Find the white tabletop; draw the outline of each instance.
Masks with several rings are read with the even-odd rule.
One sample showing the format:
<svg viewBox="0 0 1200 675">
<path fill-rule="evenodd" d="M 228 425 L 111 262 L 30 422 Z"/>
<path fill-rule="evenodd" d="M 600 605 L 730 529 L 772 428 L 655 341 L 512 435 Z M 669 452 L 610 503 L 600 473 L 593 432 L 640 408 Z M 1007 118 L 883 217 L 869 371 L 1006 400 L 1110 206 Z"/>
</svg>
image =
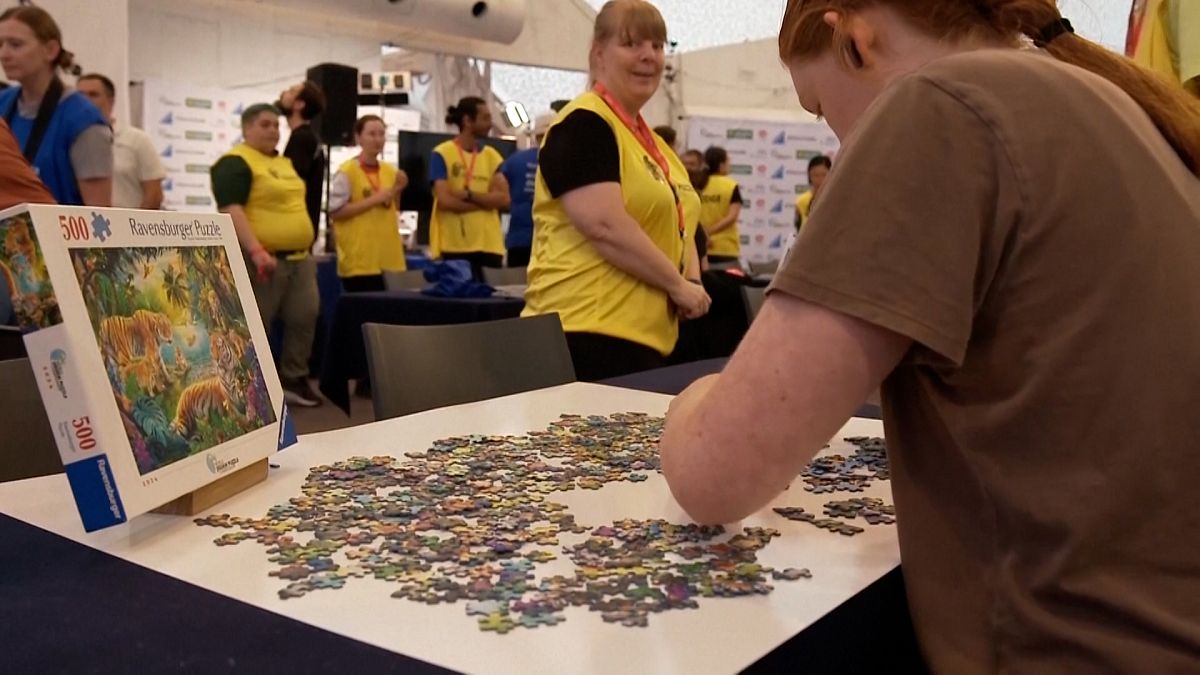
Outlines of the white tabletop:
<svg viewBox="0 0 1200 675">
<path fill-rule="evenodd" d="M 430 606 L 389 597 L 396 584 L 370 578 L 351 579 L 345 588 L 282 601 L 276 593 L 287 583 L 266 574 L 277 567 L 255 541 L 217 548 L 212 541 L 225 530 L 196 526 L 190 518 L 148 515 L 121 526 L 92 534 L 83 533 L 64 475 L 0 484 L 0 512 L 129 561 L 241 601 L 355 639 L 439 665 L 470 672 L 642 672 L 665 673 L 733 672 L 748 666 L 900 564 L 894 525 L 865 526 L 866 532 L 850 538 L 785 519 L 768 510 L 729 528 L 730 535 L 752 526 L 775 528 L 783 533 L 758 554 L 759 563 L 778 568 L 809 568 L 812 580 L 777 581 L 771 594 L 734 598 L 699 598 L 700 610 L 668 611 L 651 616 L 648 628 L 630 628 L 602 622 L 598 613 L 575 607 L 565 610 L 565 623 L 500 635 L 480 631 L 474 618 L 466 615 L 463 602 Z M 436 439 L 473 434 L 516 434 L 542 429 L 562 413 L 601 414 L 636 411 L 662 415 L 671 397 L 590 384 L 570 385 L 423 413 L 364 426 L 302 437 L 299 444 L 273 457 L 275 464 L 268 481 L 219 505 L 212 512 L 259 518 L 271 507 L 298 495 L 310 467 L 358 456 L 391 455 L 426 450 Z M 567 505 L 580 523 L 595 526 L 626 518 L 688 522 L 670 496 L 662 476 L 655 474 L 643 483 L 607 483 L 602 489 L 552 493 L 548 498 Z M 850 455 L 854 449 L 839 439 L 846 436 L 882 436 L 879 421 L 854 419 L 837 435 L 826 452 Z M 813 495 L 795 487 L 777 499 L 775 506 L 800 506 L 820 515 L 822 503 L 848 495 Z M 571 562 L 564 557 L 536 567 L 538 578 L 570 571 Z M 887 483 L 877 482 L 861 495 L 892 501 Z"/>
</svg>

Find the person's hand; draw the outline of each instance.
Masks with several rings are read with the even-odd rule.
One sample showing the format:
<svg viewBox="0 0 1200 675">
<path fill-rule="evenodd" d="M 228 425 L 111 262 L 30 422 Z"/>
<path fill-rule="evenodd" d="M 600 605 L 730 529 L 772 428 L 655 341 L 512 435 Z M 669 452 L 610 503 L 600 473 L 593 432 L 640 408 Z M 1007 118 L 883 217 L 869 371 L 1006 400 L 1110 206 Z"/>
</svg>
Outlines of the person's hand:
<svg viewBox="0 0 1200 675">
<path fill-rule="evenodd" d="M 705 315 L 708 311 L 711 304 L 711 299 L 702 285 L 686 280 L 681 277 L 679 282 L 669 295 L 671 300 L 675 305 L 680 316 L 685 319 L 694 319 Z"/>
<path fill-rule="evenodd" d="M 275 270 L 277 266 L 277 261 L 274 255 L 273 255 L 260 246 L 251 252 L 250 257 L 251 261 L 255 267 L 256 275 L 260 282 L 264 282 L 268 280 Z"/>
<path fill-rule="evenodd" d="M 409 179 L 406 173 L 402 170 L 398 170 L 396 176 L 394 190 L 394 195 L 398 198 L 400 194 L 409 184 Z"/>
</svg>

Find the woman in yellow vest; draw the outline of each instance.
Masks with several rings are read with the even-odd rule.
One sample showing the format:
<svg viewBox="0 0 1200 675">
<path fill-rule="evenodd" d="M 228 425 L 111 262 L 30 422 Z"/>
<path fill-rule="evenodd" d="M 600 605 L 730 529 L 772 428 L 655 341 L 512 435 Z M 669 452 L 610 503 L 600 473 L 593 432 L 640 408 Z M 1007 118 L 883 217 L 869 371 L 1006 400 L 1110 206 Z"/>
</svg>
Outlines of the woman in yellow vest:
<svg viewBox="0 0 1200 675">
<path fill-rule="evenodd" d="M 329 202 L 330 218 L 334 222 L 338 272 L 346 292 L 380 291 L 385 289 L 383 271 L 402 271 L 406 269 L 404 247 L 399 233 L 397 216 L 401 191 L 408 185 L 407 174 L 379 158 L 386 141 L 386 125 L 378 115 L 365 115 L 354 126 L 356 141 L 361 149 L 359 156 L 342 164 L 330 184 Z"/>
<path fill-rule="evenodd" d="M 478 140 L 490 134 L 493 118 L 484 100 L 477 97 L 465 97 L 447 111 L 446 123 L 457 126 L 460 131 L 456 137 L 435 147 L 431 157 L 430 174 L 435 197 L 430 226 L 430 252 L 432 257 L 447 260 L 465 260 L 470 262 L 475 279 L 482 280 L 482 267 L 502 267 L 505 250 L 501 231 L 499 210 L 509 208 L 510 198 L 507 181 L 498 170 L 504 160 L 499 152 Z"/>
<path fill-rule="evenodd" d="M 804 222 L 808 220 L 815 200 L 825 182 L 832 167 L 831 159 L 823 155 L 818 155 L 810 159 L 807 170 L 807 177 L 811 188 L 799 196 L 795 203 L 796 210 L 795 227 L 798 232 Z"/>
<path fill-rule="evenodd" d="M 606 3 L 597 15 L 590 57 L 596 87 L 565 106 L 549 129 L 541 148 L 534 206 L 535 231 L 524 316 L 557 313 L 562 321 L 578 379 L 590 381 L 664 365 L 678 338 L 678 318 L 699 318 L 708 311 L 710 300 L 700 283 L 699 263 L 693 239 L 700 203 L 682 164 L 666 143 L 651 131 L 639 112 L 659 87 L 664 65 L 665 24 L 657 9 L 646 0 L 616 0 Z"/>
<path fill-rule="evenodd" d="M 742 198 L 737 182 L 727 176 L 730 164 L 727 151 L 722 147 L 711 146 L 704 153 L 706 176 L 700 177 L 700 197 L 702 204 L 700 222 L 708 238 L 708 262 L 713 263 L 737 263 L 740 258 L 740 240 L 738 225 L 742 204 Z"/>
<path fill-rule="evenodd" d="M 288 404 L 308 407 L 320 405 L 321 400 L 307 382 L 308 368 L 319 305 L 315 263 L 309 254 L 314 236 L 305 201 L 306 188 L 289 159 L 275 151 L 279 141 L 279 111 L 271 104 L 257 104 L 247 107 L 241 116 L 243 140 L 211 167 L 212 188 L 219 210 L 230 215 L 250 268 L 254 294 L 263 321 L 268 330 L 277 316 L 285 327 L 278 367 Z"/>
<path fill-rule="evenodd" d="M 1200 4 L 1194 0 L 1135 0 L 1131 13 L 1125 53 L 1136 62 L 1180 83 L 1193 94 L 1200 96 Z"/>
</svg>

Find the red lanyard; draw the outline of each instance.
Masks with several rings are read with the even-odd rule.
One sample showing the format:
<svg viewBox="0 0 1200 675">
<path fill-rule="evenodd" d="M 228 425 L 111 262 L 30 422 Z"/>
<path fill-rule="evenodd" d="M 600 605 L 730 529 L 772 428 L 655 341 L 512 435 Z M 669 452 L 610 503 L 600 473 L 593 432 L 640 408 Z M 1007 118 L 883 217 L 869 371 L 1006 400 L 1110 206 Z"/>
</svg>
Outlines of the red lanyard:
<svg viewBox="0 0 1200 675">
<path fill-rule="evenodd" d="M 594 88 L 595 91 L 635 137 L 660 169 L 666 182 L 672 193 L 676 205 L 678 230 L 682 240 L 686 235 L 683 206 L 675 186 L 671 180 L 669 164 L 666 158 L 659 148 L 650 129 L 640 114 L 633 120 L 620 104 L 612 95 L 603 84 L 597 82 Z"/>
<path fill-rule="evenodd" d="M 470 163 L 468 164 L 463 150 L 460 146 L 458 140 L 454 139 L 453 144 L 458 153 L 460 160 L 465 167 L 464 184 L 464 189 L 471 190 L 471 184 L 475 163 L 480 152 L 472 152 Z"/>
</svg>

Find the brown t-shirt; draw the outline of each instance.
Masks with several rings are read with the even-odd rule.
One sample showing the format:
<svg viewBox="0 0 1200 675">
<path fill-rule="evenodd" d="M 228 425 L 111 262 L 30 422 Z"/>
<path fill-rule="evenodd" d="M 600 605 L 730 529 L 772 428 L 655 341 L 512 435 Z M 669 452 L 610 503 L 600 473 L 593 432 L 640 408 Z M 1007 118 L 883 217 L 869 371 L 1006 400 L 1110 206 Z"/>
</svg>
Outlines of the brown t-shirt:
<svg viewBox="0 0 1200 675">
<path fill-rule="evenodd" d="M 56 202 L 25 159 L 5 120 L 0 120 L 0 210 L 25 202 L 33 203 L 52 204 Z"/>
<path fill-rule="evenodd" d="M 813 215 L 775 279 L 773 289 L 851 315 L 912 338 L 913 348 L 884 383 L 883 394 L 904 573 L 918 635 L 930 665 L 940 672 L 1195 672 L 1200 666 L 1200 246 L 1200 187 L 1135 102 L 1099 77 L 1033 51 L 989 50 L 939 59 L 888 87 L 847 140 Z"/>
</svg>

